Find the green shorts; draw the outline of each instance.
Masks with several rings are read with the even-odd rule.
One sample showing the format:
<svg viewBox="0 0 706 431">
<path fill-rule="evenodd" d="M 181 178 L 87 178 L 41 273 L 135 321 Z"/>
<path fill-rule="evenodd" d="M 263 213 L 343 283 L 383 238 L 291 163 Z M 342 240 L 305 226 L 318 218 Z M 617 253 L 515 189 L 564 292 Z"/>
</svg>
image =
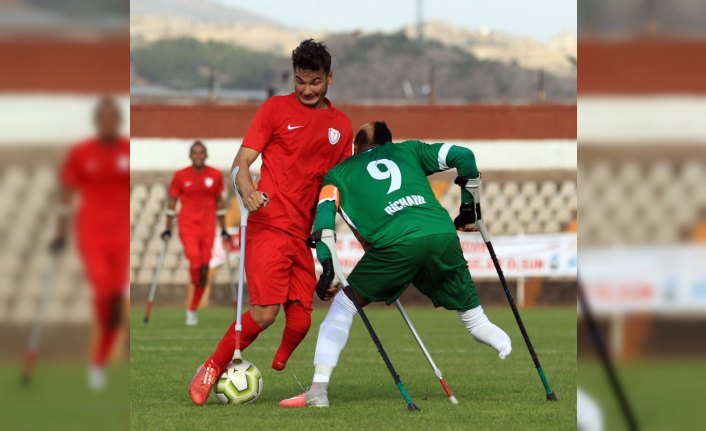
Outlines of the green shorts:
<svg viewBox="0 0 706 431">
<path fill-rule="evenodd" d="M 388 305 L 397 300 L 411 282 L 421 293 L 430 298 L 435 307 L 443 307 L 450 310 L 465 311 L 480 305 L 476 289 L 471 277 L 456 234 L 438 234 L 411 239 L 385 247 L 368 249 L 348 278 L 349 285 L 363 297 L 373 302 L 385 301 Z"/>
</svg>

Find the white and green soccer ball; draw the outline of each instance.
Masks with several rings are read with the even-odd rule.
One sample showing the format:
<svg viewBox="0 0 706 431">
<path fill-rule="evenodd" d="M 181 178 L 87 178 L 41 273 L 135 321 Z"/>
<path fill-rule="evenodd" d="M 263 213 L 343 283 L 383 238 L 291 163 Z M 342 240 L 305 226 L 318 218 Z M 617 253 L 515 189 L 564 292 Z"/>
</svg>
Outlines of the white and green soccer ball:
<svg viewBox="0 0 706 431">
<path fill-rule="evenodd" d="M 219 401 L 224 404 L 244 404 L 256 401 L 262 394 L 263 383 L 262 374 L 256 366 L 248 361 L 244 361 L 236 363 L 231 363 L 225 368 L 220 376 L 216 385 L 215 392 Z"/>
</svg>

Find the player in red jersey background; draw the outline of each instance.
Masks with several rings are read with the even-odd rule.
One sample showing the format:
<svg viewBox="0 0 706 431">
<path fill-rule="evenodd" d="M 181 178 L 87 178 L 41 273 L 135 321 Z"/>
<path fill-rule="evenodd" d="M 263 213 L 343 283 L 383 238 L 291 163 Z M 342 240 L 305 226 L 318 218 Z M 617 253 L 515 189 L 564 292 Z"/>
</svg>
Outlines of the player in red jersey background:
<svg viewBox="0 0 706 431">
<path fill-rule="evenodd" d="M 178 219 L 179 234 L 189 266 L 190 275 L 194 290 L 191 302 L 186 313 L 186 325 L 193 326 L 198 324 L 196 311 L 207 286 L 209 266 L 214 240 L 216 217 L 221 228 L 221 237 L 225 242 L 231 238 L 225 228 L 225 213 L 223 197 L 223 179 L 220 171 L 205 164 L 207 149 L 201 141 L 195 141 L 190 148 L 190 158 L 193 164 L 176 172 L 170 185 L 168 205 L 166 213 L 166 228 L 160 236 L 165 241 L 169 240 L 176 212 L 177 199 L 182 201 Z"/>
<path fill-rule="evenodd" d="M 312 254 L 305 244 L 311 228 L 321 182 L 327 171 L 352 153 L 352 128 L 350 120 L 333 106 L 325 96 L 333 78 L 330 53 L 324 44 L 310 39 L 302 42 L 293 52 L 294 92 L 285 96 L 275 96 L 266 101 L 257 113 L 234 160 L 232 178 L 250 212 L 246 249 L 245 268 L 251 307 L 242 317 L 241 349 L 245 349 L 265 329 L 273 323 L 280 309 L 284 309 L 286 323 L 281 342 L 272 362 L 272 369 L 283 370 L 290 356 L 309 331 L 313 298 L 316 281 Z M 231 324 L 211 357 L 199 368 L 190 385 L 190 396 L 199 406 L 205 402 L 221 370 L 231 361 L 235 346 L 234 324 Z M 261 182 L 255 187 L 248 167 L 262 154 Z M 267 203 L 262 195 L 263 191 L 270 197 Z"/>
<path fill-rule="evenodd" d="M 95 389 L 104 389 L 107 383 L 105 366 L 123 319 L 126 305 L 129 279 L 130 211 L 130 138 L 119 136 L 119 130 L 122 120 L 119 108 L 114 99 L 107 97 L 99 101 L 94 114 L 97 136 L 76 144 L 70 149 L 61 169 L 61 204 L 57 235 L 51 245 L 52 251 L 59 252 L 65 247 L 69 226 L 69 217 L 74 199 L 78 194 L 79 204 L 75 217 L 77 243 L 87 277 L 93 289 L 93 300 L 95 316 L 98 326 L 98 342 L 95 346 L 89 370 L 89 386 Z"/>
</svg>

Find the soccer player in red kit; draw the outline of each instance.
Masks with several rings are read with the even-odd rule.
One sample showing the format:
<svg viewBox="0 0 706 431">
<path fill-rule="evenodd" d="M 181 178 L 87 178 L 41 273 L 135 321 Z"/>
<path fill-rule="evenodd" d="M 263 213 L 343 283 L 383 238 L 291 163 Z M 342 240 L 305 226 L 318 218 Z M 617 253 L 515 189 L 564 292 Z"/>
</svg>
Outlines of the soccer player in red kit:
<svg viewBox="0 0 706 431">
<path fill-rule="evenodd" d="M 166 242 L 171 236 L 177 200 L 182 200 L 178 219 L 179 235 L 187 258 L 189 262 L 191 281 L 194 287 L 192 299 L 186 313 L 186 325 L 193 326 L 198 324 L 196 310 L 205 291 L 215 232 L 216 216 L 221 228 L 221 236 L 224 241 L 229 240 L 230 236 L 225 229 L 225 213 L 223 197 L 223 179 L 220 171 L 205 164 L 207 149 L 201 141 L 195 141 L 190 148 L 190 158 L 193 164 L 176 172 L 170 185 L 168 193 L 169 197 L 166 214 L 166 228 L 160 236 Z"/>
<path fill-rule="evenodd" d="M 330 54 L 324 44 L 310 39 L 302 42 L 293 52 L 294 92 L 285 96 L 274 96 L 267 100 L 257 113 L 234 160 L 232 180 L 251 213 L 248 224 L 245 265 L 251 309 L 242 315 L 241 349 L 247 348 L 261 332 L 274 322 L 281 306 L 284 310 L 286 323 L 281 342 L 272 362 L 272 369 L 283 370 L 290 356 L 308 332 L 311 322 L 312 301 L 316 283 L 312 253 L 307 247 L 306 240 L 310 233 L 319 191 L 324 175 L 335 165 L 352 154 L 352 128 L 350 119 L 333 107 L 325 95 L 333 79 Z M 200 366 L 189 387 L 191 400 L 200 406 L 205 402 L 222 369 L 231 361 L 235 346 L 234 324 L 230 324 L 212 356 Z M 261 181 L 255 187 L 248 167 L 262 154 Z M 262 193 L 267 193 L 269 200 L 265 199 Z"/>
<path fill-rule="evenodd" d="M 130 138 L 120 136 L 121 113 L 117 103 L 111 98 L 107 97 L 100 100 L 94 112 L 94 118 L 98 136 L 81 142 L 71 148 L 61 169 L 61 205 L 57 234 L 50 247 L 53 252 L 59 252 L 65 248 L 70 210 L 76 193 L 80 196 L 80 203 L 75 218 L 77 244 L 88 279 L 93 289 L 93 301 L 96 320 L 98 324 L 98 339 L 89 370 L 89 386 L 94 389 L 104 389 L 107 383 L 105 365 L 124 317 L 123 312 L 127 299 L 126 293 L 129 285 L 130 205 Z"/>
</svg>

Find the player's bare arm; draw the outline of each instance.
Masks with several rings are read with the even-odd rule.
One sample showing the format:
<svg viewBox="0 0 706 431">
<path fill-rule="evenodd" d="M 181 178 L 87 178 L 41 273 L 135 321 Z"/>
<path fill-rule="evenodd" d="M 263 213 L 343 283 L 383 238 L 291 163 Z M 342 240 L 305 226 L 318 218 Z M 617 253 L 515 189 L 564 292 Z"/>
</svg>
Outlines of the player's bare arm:
<svg viewBox="0 0 706 431">
<path fill-rule="evenodd" d="M 62 186 L 60 191 L 59 200 L 56 236 L 50 245 L 50 251 L 55 252 L 61 252 L 65 247 L 71 210 L 71 205 L 73 200 L 74 190 L 71 188 L 66 186 Z"/>
<path fill-rule="evenodd" d="M 250 172 L 250 167 L 261 153 L 248 147 L 241 147 L 235 157 L 232 168 L 239 168 L 238 172 L 235 177 L 235 184 L 243 199 L 245 205 L 252 213 L 265 206 L 267 202 L 262 194 L 257 189 Z"/>
<path fill-rule="evenodd" d="M 161 237 L 165 242 L 171 238 L 171 233 L 173 229 L 174 220 L 176 216 L 176 210 L 177 198 L 172 195 L 168 196 L 167 209 L 165 212 L 166 219 L 165 224 L 165 230 L 161 233 Z"/>
<path fill-rule="evenodd" d="M 218 195 L 215 200 L 217 219 L 219 226 L 221 230 L 221 237 L 224 241 L 228 241 L 230 238 L 230 234 L 226 231 L 225 216 L 227 212 L 225 207 L 224 198 L 220 195 Z"/>
</svg>

